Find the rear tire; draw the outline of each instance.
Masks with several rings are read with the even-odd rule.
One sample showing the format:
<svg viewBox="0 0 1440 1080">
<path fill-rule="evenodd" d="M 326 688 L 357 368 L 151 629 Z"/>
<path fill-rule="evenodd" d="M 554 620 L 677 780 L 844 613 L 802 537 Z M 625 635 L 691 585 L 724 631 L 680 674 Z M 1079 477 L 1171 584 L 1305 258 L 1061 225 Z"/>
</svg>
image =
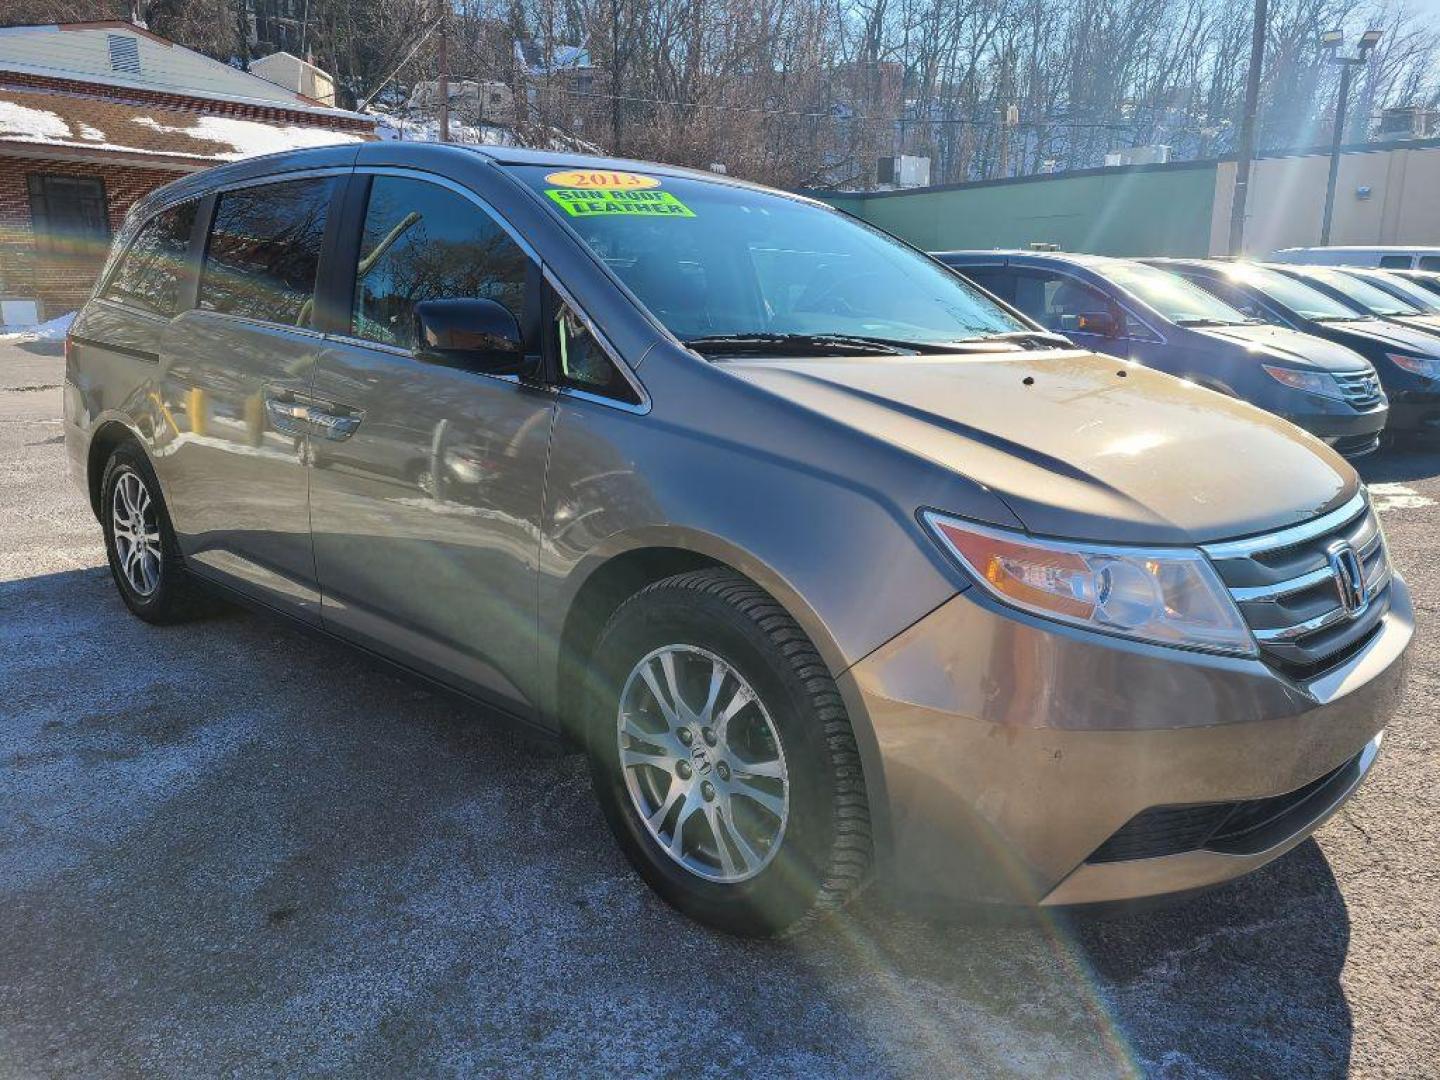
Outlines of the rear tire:
<svg viewBox="0 0 1440 1080">
<path fill-rule="evenodd" d="M 186 572 L 157 480 L 146 456 L 135 443 L 125 442 L 114 450 L 106 464 L 101 483 L 100 513 L 109 567 L 123 601 L 132 613 L 151 624 L 166 624 L 184 621 L 204 615 L 217 605 Z"/>
<path fill-rule="evenodd" d="M 632 865 L 665 900 L 700 922 L 745 937 L 795 933 L 849 900 L 867 881 L 871 852 L 869 811 L 856 742 L 840 694 L 813 645 L 783 608 L 755 584 L 726 569 L 710 569 L 677 575 L 648 586 L 617 609 L 602 631 L 595 658 L 596 685 L 586 726 L 593 783 L 609 825 Z"/>
</svg>

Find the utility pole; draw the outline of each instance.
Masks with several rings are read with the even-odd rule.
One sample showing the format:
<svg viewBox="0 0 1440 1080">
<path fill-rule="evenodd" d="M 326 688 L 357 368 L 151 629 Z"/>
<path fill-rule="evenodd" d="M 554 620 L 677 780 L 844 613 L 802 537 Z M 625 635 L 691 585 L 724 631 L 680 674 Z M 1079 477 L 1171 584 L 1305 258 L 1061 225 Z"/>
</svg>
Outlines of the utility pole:
<svg viewBox="0 0 1440 1080">
<path fill-rule="evenodd" d="M 1007 102 L 1010 86 L 1011 54 L 1007 47 L 1001 58 L 1000 76 L 997 86 L 997 138 L 998 178 L 1003 179 L 1007 178 L 1009 171 L 1011 119 L 1014 111 L 1018 123 L 1018 108 Z"/>
<path fill-rule="evenodd" d="M 1268 17 L 1268 0 L 1256 0 L 1255 5 L 1250 61 L 1248 70 L 1231 208 L 1227 252 L 1231 257 L 1243 254 L 1245 221 L 1254 148 L 1256 116 L 1264 56 Z"/>
<path fill-rule="evenodd" d="M 448 13 L 442 11 L 439 28 L 438 51 L 438 69 L 437 90 L 440 101 L 439 124 L 439 142 L 446 143 L 450 142 L 449 121 L 449 76 L 447 43 L 448 33 Z M 442 5 L 451 0 L 441 0 Z"/>
<path fill-rule="evenodd" d="M 1320 246 L 1329 246 L 1341 149 L 1343 140 L 1349 95 L 1354 68 L 1368 64 L 1370 53 L 1383 35 L 1380 30 L 1368 30 L 1361 36 L 1356 56 L 1350 57 L 1339 56 L 1338 50 L 1343 40 L 1342 31 L 1329 31 L 1321 36 L 1321 45 L 1328 52 L 1327 60 L 1341 66 L 1341 71 L 1330 151 L 1329 169 L 1320 237 Z"/>
<path fill-rule="evenodd" d="M 1340 61 L 1342 63 L 1329 158 L 1329 166 L 1319 246 L 1328 246 L 1330 241 L 1335 195 L 1338 178 L 1338 171 L 1353 67 L 1351 63 Z"/>
</svg>

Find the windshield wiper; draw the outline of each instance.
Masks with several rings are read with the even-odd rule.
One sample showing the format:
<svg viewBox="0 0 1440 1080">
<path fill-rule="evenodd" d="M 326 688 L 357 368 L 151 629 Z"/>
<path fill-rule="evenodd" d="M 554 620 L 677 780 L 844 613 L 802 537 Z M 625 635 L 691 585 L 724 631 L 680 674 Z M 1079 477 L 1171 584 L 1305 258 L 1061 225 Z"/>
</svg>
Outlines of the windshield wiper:
<svg viewBox="0 0 1440 1080">
<path fill-rule="evenodd" d="M 843 350 L 865 354 L 900 355 L 913 355 L 930 349 L 923 343 L 880 337 L 839 333 L 810 334 L 796 333 L 760 333 L 699 336 L 682 340 L 686 346 L 699 353 L 752 352 L 773 353 L 783 355 L 797 350 L 829 352 Z"/>
<path fill-rule="evenodd" d="M 1193 317 L 1174 320 L 1177 325 L 1188 327 L 1222 327 L 1244 325 L 1243 321 L 1239 322 L 1202 317 Z"/>
<path fill-rule="evenodd" d="M 960 343 L 1009 342 L 1047 347 L 1070 349 L 1075 347 L 1074 343 L 1062 334 L 1039 330 L 1022 330 L 992 334 L 976 338 L 962 339 Z"/>
</svg>

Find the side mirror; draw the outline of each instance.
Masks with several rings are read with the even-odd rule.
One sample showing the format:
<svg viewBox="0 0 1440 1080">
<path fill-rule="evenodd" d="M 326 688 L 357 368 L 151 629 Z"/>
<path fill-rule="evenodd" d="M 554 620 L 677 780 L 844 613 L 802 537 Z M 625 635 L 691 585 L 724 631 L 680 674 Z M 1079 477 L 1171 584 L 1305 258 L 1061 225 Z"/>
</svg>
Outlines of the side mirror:
<svg viewBox="0 0 1440 1080">
<path fill-rule="evenodd" d="M 500 303 L 490 299 L 455 298 L 423 301 L 414 304 L 416 357 L 429 362 L 465 368 L 490 374 L 524 374 L 532 365 L 532 360 L 526 356 L 520 327 L 514 315 Z"/>
<path fill-rule="evenodd" d="M 1093 334 L 1105 337 L 1116 337 L 1119 333 L 1119 322 L 1111 312 L 1101 310 L 1074 315 L 1063 316 L 1061 320 L 1062 331 Z"/>
</svg>

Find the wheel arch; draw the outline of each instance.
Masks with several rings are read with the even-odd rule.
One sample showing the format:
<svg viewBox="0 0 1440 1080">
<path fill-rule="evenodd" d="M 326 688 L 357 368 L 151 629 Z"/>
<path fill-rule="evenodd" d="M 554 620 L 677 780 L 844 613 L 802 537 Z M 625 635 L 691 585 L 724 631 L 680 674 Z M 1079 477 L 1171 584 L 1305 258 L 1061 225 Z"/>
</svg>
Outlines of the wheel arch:
<svg viewBox="0 0 1440 1080">
<path fill-rule="evenodd" d="M 100 423 L 92 435 L 87 452 L 86 485 L 92 511 L 98 520 L 101 514 L 101 487 L 106 463 L 117 447 L 128 441 L 132 441 L 144 452 L 144 443 L 138 432 L 121 420 L 109 419 Z"/>
<path fill-rule="evenodd" d="M 782 576 L 757 558 L 710 534 L 666 531 L 658 535 L 647 532 L 624 538 L 611 538 L 601 551 L 594 552 L 572 571 L 561 609 L 564 613 L 558 633 L 554 675 L 553 716 L 564 738 L 576 742 L 583 717 L 586 688 L 584 678 L 599 635 L 610 615 L 627 599 L 651 583 L 679 573 L 712 567 L 729 569 L 766 591 L 803 629 L 836 679 L 848 666 L 840 648 L 818 614 Z"/>
</svg>

